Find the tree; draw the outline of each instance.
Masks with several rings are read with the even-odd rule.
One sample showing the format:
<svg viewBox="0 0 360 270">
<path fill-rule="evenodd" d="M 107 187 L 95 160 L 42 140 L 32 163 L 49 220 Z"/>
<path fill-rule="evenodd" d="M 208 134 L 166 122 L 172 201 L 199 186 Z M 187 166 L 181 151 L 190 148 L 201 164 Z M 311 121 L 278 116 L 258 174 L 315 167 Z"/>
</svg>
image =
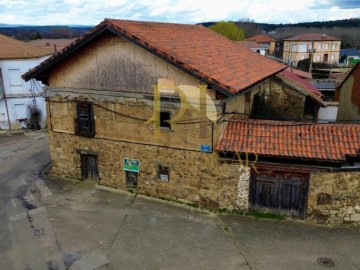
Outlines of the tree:
<svg viewBox="0 0 360 270">
<path fill-rule="evenodd" d="M 232 40 L 236 41 L 240 41 L 245 40 L 245 38 L 244 31 L 233 22 L 227 22 L 221 21 L 209 27 L 209 28 L 218 33 Z"/>
<path fill-rule="evenodd" d="M 263 28 L 260 24 L 256 23 L 255 22 L 255 21 L 248 18 L 244 18 L 242 19 L 241 19 L 236 23 L 238 27 L 240 27 L 244 31 L 246 39 L 247 38 L 258 34 L 262 34 L 264 29 Z"/>
</svg>

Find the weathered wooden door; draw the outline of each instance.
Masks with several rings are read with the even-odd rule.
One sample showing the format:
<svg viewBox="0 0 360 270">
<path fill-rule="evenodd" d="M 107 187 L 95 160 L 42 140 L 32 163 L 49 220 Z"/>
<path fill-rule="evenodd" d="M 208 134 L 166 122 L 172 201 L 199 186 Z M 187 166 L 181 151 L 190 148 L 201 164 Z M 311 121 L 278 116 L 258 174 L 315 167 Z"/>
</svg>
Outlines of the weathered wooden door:
<svg viewBox="0 0 360 270">
<path fill-rule="evenodd" d="M 98 179 L 99 175 L 98 170 L 97 160 L 97 156 L 96 155 L 86 154 L 81 154 L 81 168 L 82 178 L 85 179 L 91 178 L 94 179 Z"/>
<path fill-rule="evenodd" d="M 306 206 L 309 174 L 305 173 L 291 172 L 285 172 L 274 170 L 260 170 L 258 174 L 252 173 L 250 185 L 250 193 L 249 204 L 251 209 L 261 210 L 278 214 L 295 216 L 296 217 L 304 218 L 306 213 Z"/>
</svg>

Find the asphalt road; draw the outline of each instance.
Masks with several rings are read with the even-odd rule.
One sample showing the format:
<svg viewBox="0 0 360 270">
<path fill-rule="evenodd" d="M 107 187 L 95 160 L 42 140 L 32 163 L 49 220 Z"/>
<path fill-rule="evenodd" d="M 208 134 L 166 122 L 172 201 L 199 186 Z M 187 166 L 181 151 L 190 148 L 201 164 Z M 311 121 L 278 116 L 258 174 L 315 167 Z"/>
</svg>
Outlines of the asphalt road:
<svg viewBox="0 0 360 270">
<path fill-rule="evenodd" d="M 333 269 L 348 270 L 360 270 L 360 228 L 348 227 L 335 228 L 311 225 L 300 222 L 257 219 L 249 216 L 218 214 L 125 192 L 106 189 L 91 181 L 75 182 L 46 175 L 39 179 L 38 174 L 49 162 L 49 157 L 46 133 L 33 132 L 2 143 L 0 137 L 0 270 L 40 270 L 44 269 L 51 270 L 69 269 L 74 270 L 114 270 L 119 269 L 140 270 L 145 269 L 218 270 L 290 270 L 294 269 L 309 270 Z"/>
<path fill-rule="evenodd" d="M 55 239 L 52 226 L 48 219 L 46 208 L 38 201 L 38 193 L 34 185 L 39 171 L 47 165 L 50 161 L 47 138 L 46 132 L 31 132 L 24 135 L 8 136 L 2 135 L 0 139 L 0 269 L 12 270 L 63 269 L 62 257 Z"/>
</svg>

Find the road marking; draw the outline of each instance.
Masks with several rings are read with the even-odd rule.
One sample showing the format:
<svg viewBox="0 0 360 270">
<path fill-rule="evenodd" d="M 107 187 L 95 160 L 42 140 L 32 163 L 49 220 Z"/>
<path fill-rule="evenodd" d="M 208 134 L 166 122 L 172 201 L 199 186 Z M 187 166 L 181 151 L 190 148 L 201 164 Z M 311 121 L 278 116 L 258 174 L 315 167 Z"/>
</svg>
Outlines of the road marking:
<svg viewBox="0 0 360 270">
<path fill-rule="evenodd" d="M 13 206 L 16 207 L 16 203 L 13 197 L 11 200 Z"/>
<path fill-rule="evenodd" d="M 18 214 L 9 218 L 12 221 L 14 221 L 27 217 L 28 213 L 30 215 L 32 215 L 46 211 L 46 208 L 44 207 L 40 207 L 29 211 Z"/>
</svg>

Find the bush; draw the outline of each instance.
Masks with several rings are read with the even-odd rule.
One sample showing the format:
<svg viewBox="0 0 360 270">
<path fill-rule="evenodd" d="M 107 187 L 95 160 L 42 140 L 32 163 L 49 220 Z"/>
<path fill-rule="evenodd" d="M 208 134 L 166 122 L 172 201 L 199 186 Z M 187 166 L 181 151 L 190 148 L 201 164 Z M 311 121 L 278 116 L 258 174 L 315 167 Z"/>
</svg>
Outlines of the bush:
<svg viewBox="0 0 360 270">
<path fill-rule="evenodd" d="M 37 106 L 36 104 L 30 105 L 30 103 L 27 107 L 27 119 L 26 124 L 28 129 L 33 129 L 37 130 L 41 129 L 40 123 L 41 121 L 42 112 L 41 111 Z"/>
</svg>

